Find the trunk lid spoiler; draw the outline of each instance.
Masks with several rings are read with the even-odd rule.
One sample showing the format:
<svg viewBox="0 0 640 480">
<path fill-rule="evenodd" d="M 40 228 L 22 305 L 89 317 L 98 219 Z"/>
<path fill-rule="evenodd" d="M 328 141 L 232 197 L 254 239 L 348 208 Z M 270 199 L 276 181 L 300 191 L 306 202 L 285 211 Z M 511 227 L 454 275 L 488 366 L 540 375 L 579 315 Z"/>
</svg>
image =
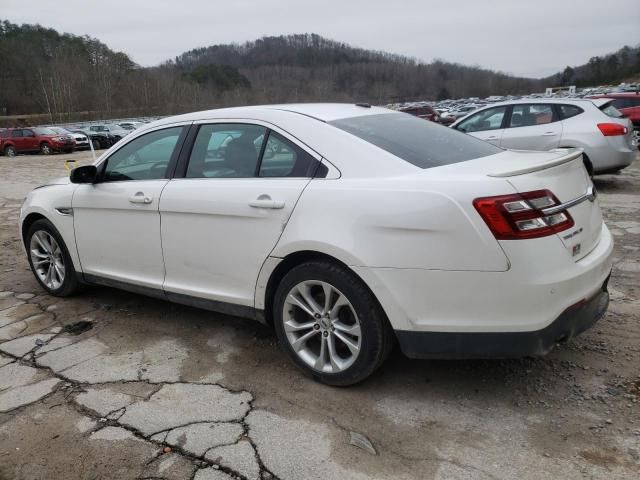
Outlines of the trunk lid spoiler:
<svg viewBox="0 0 640 480">
<path fill-rule="evenodd" d="M 570 162 L 582 156 L 583 149 L 579 148 L 573 148 L 569 149 L 555 149 L 548 152 L 558 154 L 550 158 L 547 156 L 528 159 L 520 165 L 503 165 L 498 169 L 488 174 L 489 177 L 501 178 L 517 176 L 551 168 Z M 519 151 L 519 153 L 531 153 L 527 151 Z"/>
</svg>

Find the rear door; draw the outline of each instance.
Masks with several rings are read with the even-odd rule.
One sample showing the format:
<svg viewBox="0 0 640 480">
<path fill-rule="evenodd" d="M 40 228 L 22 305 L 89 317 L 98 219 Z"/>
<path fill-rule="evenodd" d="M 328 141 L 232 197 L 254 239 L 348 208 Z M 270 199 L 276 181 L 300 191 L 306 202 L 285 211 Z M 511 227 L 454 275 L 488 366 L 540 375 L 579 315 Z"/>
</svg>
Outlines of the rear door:
<svg viewBox="0 0 640 480">
<path fill-rule="evenodd" d="M 483 110 L 472 115 L 464 120 L 455 127 L 456 129 L 472 135 L 495 145 L 499 146 L 504 132 L 504 123 L 507 116 L 508 106 L 503 105 Z"/>
<path fill-rule="evenodd" d="M 256 121 L 234 121 L 215 123 L 204 123 L 199 126 L 188 158 L 184 158 L 184 166 L 168 184 L 162 194 L 160 205 L 162 240 L 166 271 L 164 288 L 168 297 L 180 300 L 179 296 L 198 297 L 220 302 L 253 307 L 256 282 L 261 266 L 275 246 L 303 190 L 309 182 L 321 159 L 317 155 L 306 150 L 283 132 L 274 131 Z"/>
<path fill-rule="evenodd" d="M 552 105 L 536 103 L 532 104 L 513 104 L 510 117 L 500 143 L 503 148 L 521 150 L 550 150 L 558 147 L 562 134 L 562 125 Z"/>
</svg>

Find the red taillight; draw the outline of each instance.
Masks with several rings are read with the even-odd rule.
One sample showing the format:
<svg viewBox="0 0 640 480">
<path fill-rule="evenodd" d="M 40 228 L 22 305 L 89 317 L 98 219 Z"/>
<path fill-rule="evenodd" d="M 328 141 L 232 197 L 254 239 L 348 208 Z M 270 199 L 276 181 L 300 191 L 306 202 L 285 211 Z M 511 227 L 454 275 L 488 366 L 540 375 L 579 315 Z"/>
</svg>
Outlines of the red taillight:
<svg viewBox="0 0 640 480">
<path fill-rule="evenodd" d="M 479 213 L 496 238 L 500 240 L 511 240 L 537 238 L 555 234 L 573 226 L 574 222 L 568 211 L 564 210 L 550 214 L 545 214 L 543 210 L 560 204 L 558 200 L 549 190 L 539 190 L 530 192 L 508 195 L 480 198 L 474 200 L 473 205 Z"/>
<path fill-rule="evenodd" d="M 596 125 L 604 136 L 617 136 L 624 135 L 628 133 L 628 129 L 624 126 L 616 123 L 600 123 Z"/>
</svg>

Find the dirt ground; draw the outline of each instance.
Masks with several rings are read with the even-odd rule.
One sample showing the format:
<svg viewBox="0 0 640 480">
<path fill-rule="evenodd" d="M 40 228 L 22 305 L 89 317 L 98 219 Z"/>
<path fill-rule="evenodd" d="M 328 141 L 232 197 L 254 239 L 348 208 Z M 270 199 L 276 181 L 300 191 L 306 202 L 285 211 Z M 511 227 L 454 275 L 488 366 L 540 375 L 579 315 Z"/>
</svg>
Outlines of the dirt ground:
<svg viewBox="0 0 640 480">
<path fill-rule="evenodd" d="M 275 479 L 634 479 L 640 476 L 640 159 L 622 173 L 596 179 L 606 220 L 616 239 L 614 271 L 610 282 L 612 301 L 608 314 L 594 328 L 543 358 L 487 361 L 420 361 L 405 359 L 397 350 L 378 373 L 361 385 L 345 389 L 328 388 L 301 375 L 280 352 L 270 331 L 255 323 L 106 288 L 94 288 L 69 299 L 52 298 L 42 292 L 30 271 L 18 235 L 17 220 L 22 199 L 30 189 L 52 177 L 65 175 L 64 160 L 71 157 L 86 162 L 90 155 L 0 157 L 0 479 Z"/>
</svg>

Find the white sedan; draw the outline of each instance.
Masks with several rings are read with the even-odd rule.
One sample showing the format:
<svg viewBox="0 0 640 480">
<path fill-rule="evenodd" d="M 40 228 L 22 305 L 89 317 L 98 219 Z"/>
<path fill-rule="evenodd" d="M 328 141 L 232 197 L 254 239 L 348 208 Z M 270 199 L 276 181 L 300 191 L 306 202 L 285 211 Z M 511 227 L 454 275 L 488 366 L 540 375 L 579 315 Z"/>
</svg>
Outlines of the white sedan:
<svg viewBox="0 0 640 480">
<path fill-rule="evenodd" d="M 595 191 L 583 164 L 580 151 L 509 152 L 454 130 L 401 113 L 367 105 L 311 104 L 231 108 L 166 118 L 135 130 L 91 165 L 76 168 L 70 176 L 33 190 L 21 209 L 21 233 L 31 267 L 40 285 L 52 295 L 69 296 L 82 284 L 107 285 L 220 312 L 253 318 L 273 326 L 285 351 L 299 367 L 327 384 L 348 386 L 374 373 L 397 341 L 404 354 L 416 358 L 505 357 L 542 354 L 594 324 L 604 313 L 608 304 L 607 284 L 612 264 L 613 240 L 602 219 Z"/>
</svg>

